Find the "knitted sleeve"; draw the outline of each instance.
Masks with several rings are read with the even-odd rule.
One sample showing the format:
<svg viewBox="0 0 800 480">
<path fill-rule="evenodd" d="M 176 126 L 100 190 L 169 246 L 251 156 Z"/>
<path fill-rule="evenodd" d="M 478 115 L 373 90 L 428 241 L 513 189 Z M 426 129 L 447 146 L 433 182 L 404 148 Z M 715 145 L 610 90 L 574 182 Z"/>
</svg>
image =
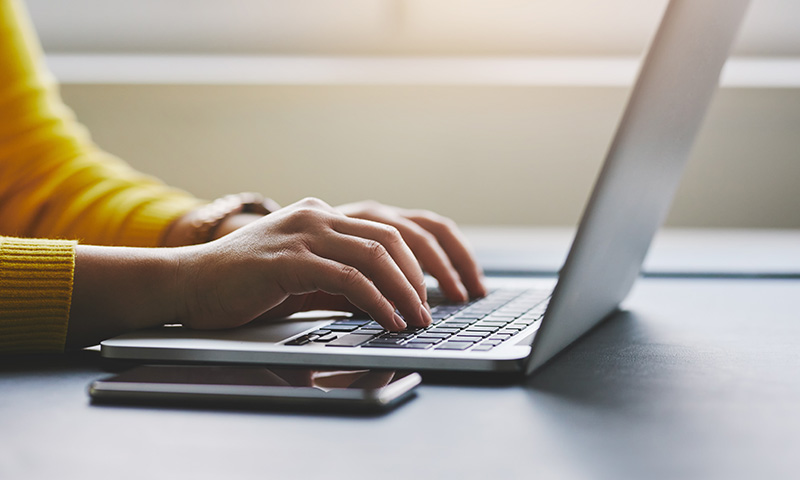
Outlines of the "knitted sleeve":
<svg viewBox="0 0 800 480">
<path fill-rule="evenodd" d="M 57 352 L 63 350 L 66 336 L 72 288 L 75 252 L 75 241 L 23 239 L 0 237 L 0 353 L 23 353 Z"/>
</svg>

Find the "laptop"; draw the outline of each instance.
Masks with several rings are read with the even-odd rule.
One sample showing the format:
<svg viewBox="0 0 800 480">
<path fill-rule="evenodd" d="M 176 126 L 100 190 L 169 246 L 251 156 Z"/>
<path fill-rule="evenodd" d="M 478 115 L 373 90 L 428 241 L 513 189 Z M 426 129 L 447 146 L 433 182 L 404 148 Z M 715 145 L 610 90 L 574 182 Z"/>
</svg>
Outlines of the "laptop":
<svg viewBox="0 0 800 480">
<path fill-rule="evenodd" d="M 616 310 L 636 280 L 652 238 L 666 216 L 693 144 L 750 0 L 670 0 L 648 50 L 623 115 L 583 215 L 573 245 L 557 280 L 526 278 L 488 278 L 489 296 L 464 304 L 432 304 L 434 323 L 428 328 L 387 333 L 369 318 L 326 312 L 297 315 L 281 321 L 254 322 L 234 330 L 198 331 L 175 325 L 130 333 L 102 342 L 101 353 L 106 358 L 159 362 L 239 363 L 302 366 L 532 373 Z"/>
</svg>

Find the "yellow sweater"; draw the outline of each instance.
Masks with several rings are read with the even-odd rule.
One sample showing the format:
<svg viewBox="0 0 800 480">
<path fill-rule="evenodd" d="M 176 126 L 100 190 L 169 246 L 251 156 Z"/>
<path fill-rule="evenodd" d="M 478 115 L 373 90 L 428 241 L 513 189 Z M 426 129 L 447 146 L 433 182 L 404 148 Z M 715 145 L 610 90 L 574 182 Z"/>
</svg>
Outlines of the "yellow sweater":
<svg viewBox="0 0 800 480">
<path fill-rule="evenodd" d="M 29 20 L 18 0 L 0 0 L 0 352 L 38 352 L 63 350 L 68 320 L 76 242 L 107 245 L 156 246 L 170 222 L 200 204 L 199 200 L 134 171 L 122 161 L 98 149 L 59 97 L 56 83 L 43 66 L 43 57 Z"/>
</svg>

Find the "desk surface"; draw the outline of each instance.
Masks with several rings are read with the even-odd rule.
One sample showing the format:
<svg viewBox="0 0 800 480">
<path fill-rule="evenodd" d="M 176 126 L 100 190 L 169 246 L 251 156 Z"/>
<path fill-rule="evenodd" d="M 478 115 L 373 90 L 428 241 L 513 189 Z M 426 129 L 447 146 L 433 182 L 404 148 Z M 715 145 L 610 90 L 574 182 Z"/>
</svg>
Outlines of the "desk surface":
<svg viewBox="0 0 800 480">
<path fill-rule="evenodd" d="M 615 315 L 524 383 L 507 386 L 423 384 L 416 399 L 385 416 L 374 417 L 90 406 L 85 388 L 91 381 L 105 375 L 94 352 L 53 358 L 0 358 L 0 479 L 138 478 L 470 478 L 608 478 L 796 478 L 800 468 L 800 327 L 797 311 L 800 280 L 688 279 L 645 278 L 638 282 L 622 313 Z"/>
</svg>

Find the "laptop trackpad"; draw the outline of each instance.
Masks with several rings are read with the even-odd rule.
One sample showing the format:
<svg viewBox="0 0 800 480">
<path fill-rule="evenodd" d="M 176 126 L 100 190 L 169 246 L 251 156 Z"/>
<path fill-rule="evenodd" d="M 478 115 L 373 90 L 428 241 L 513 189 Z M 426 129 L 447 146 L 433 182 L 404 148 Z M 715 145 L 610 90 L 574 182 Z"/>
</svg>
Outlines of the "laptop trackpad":
<svg viewBox="0 0 800 480">
<path fill-rule="evenodd" d="M 223 330 L 195 330 L 176 325 L 134 332 L 117 337 L 103 344 L 113 344 L 119 341 L 134 340 L 175 340 L 175 339 L 243 342 L 276 343 L 304 332 L 322 327 L 333 321 L 349 317 L 350 315 L 337 312 L 310 312 L 284 319 L 278 320 L 257 320 L 238 328 Z"/>
<path fill-rule="evenodd" d="M 217 331 L 213 338 L 241 341 L 248 341 L 276 343 L 304 332 L 317 329 L 328 324 L 332 321 L 350 317 L 346 314 L 333 314 L 329 312 L 310 312 L 311 314 L 296 315 L 283 320 L 257 321 L 235 329 L 223 331 Z"/>
</svg>

